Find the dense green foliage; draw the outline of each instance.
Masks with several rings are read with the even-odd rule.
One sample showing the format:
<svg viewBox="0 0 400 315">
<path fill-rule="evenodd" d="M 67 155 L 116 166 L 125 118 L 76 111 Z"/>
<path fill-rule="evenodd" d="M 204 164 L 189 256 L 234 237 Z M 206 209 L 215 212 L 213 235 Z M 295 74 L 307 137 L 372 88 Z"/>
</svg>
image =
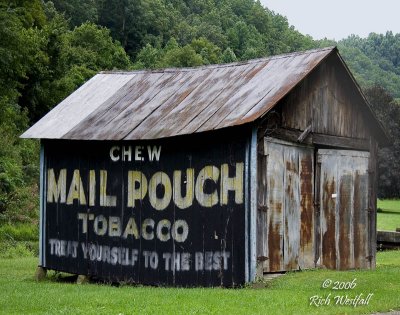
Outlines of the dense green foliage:
<svg viewBox="0 0 400 315">
<path fill-rule="evenodd" d="M 38 199 L 37 195 L 39 174 L 39 146 L 37 141 L 19 139 L 19 135 L 31 124 L 42 116 L 86 80 L 101 70 L 118 68 L 123 69 L 131 67 L 131 62 L 122 47 L 111 38 L 109 30 L 90 23 L 83 24 L 71 30 L 65 18 L 56 11 L 52 3 L 43 4 L 40 0 L 0 2 L 0 137 L 0 220 L 4 222 L 37 222 Z"/>
<path fill-rule="evenodd" d="M 400 98 L 400 34 L 394 34 L 388 31 L 385 35 L 372 33 L 365 39 L 353 35 L 339 42 L 338 47 L 345 60 L 355 75 L 358 82 L 364 87 L 371 87 L 377 85 L 384 87 L 396 98 Z"/>
<path fill-rule="evenodd" d="M 286 18 L 263 7 L 259 1 L 250 0 L 34 0 L 6 0 L 0 2 L 0 134 L 0 222 L 37 222 L 38 201 L 37 196 L 39 172 L 38 166 L 39 142 L 19 139 L 20 134 L 95 73 L 101 70 L 177 67 L 230 62 L 324 46 L 338 45 L 341 52 L 363 87 L 368 88 L 380 83 L 395 97 L 400 97 L 400 35 L 389 32 L 385 35 L 371 34 L 366 40 L 353 36 L 336 43 L 328 40 L 314 41 L 311 37 L 302 35 L 289 24 Z M 396 142 L 394 148 L 384 151 L 380 169 L 383 175 L 381 187 L 387 197 L 400 196 L 400 185 L 397 179 L 400 170 L 395 159 L 400 148 Z M 397 104 L 389 98 L 375 99 L 373 91 L 370 98 L 383 122 L 391 127 L 392 136 L 398 138 Z"/>
<path fill-rule="evenodd" d="M 289 25 L 287 19 L 264 8 L 257 0 L 160 0 L 88 0 L 84 1 L 54 0 L 55 6 L 68 17 L 73 25 L 77 25 L 88 20 L 95 22 L 110 29 L 112 36 L 120 42 L 132 59 L 136 61 L 136 67 L 196 66 L 195 65 L 247 59 L 316 47 L 316 43 L 310 37 L 302 35 Z"/>
<path fill-rule="evenodd" d="M 392 141 L 392 145 L 388 147 L 380 149 L 378 153 L 378 166 L 379 170 L 378 193 L 380 198 L 398 198 L 400 194 L 400 162 L 398 158 L 400 154 L 400 102 L 394 100 L 392 96 L 383 88 L 379 86 L 375 86 L 370 88 L 365 89 L 365 94 L 378 118 L 386 128 L 388 135 Z"/>
</svg>

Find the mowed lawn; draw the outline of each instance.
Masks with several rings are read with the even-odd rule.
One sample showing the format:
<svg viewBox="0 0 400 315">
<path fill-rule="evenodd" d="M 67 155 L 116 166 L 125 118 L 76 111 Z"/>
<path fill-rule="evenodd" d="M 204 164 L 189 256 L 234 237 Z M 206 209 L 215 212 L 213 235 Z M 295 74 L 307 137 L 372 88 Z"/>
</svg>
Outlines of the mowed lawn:
<svg viewBox="0 0 400 315">
<path fill-rule="evenodd" d="M 400 200 L 388 200 L 390 199 L 382 200 L 378 199 L 377 208 L 378 206 L 377 221 L 377 230 L 395 231 L 397 227 L 400 228 Z"/>
<path fill-rule="evenodd" d="M 364 314 L 395 309 L 400 310 L 400 251 L 378 252 L 376 270 L 372 270 L 340 272 L 323 270 L 306 271 L 289 273 L 267 284 L 258 283 L 257 288 L 247 287 L 239 289 L 207 288 L 188 289 L 184 288 L 162 288 L 124 285 L 118 287 L 109 285 L 91 284 L 78 285 L 74 283 L 66 283 L 56 279 L 51 271 L 50 278 L 42 282 L 35 282 L 33 276 L 37 262 L 37 258 L 0 259 L 0 313 L 5 314 L 346 314 Z M 341 297 L 343 304 L 346 298 L 366 297 L 371 294 L 368 305 L 350 306 L 336 305 L 335 296 Z M 333 290 L 334 281 L 341 283 L 352 282 L 353 289 Z M 311 297 L 321 297 L 327 300 L 318 300 L 322 306 L 310 305 Z M 328 288 L 323 289 L 322 284 L 328 285 Z"/>
</svg>

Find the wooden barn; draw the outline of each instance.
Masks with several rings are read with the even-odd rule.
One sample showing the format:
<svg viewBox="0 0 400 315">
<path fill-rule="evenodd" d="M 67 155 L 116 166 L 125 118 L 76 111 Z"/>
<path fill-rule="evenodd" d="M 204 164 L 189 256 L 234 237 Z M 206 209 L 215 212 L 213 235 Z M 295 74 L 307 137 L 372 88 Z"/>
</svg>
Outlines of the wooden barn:
<svg viewBox="0 0 400 315">
<path fill-rule="evenodd" d="M 267 273 L 323 267 L 340 270 L 375 267 L 376 237 L 376 158 L 378 145 L 388 144 L 388 138 L 336 48 L 326 48 L 230 64 L 206 66 L 198 68 L 124 72 L 103 72 L 96 75 L 68 97 L 21 136 L 41 139 L 40 238 L 40 267 L 115 281 L 161 285 L 196 286 L 239 286 Z"/>
</svg>

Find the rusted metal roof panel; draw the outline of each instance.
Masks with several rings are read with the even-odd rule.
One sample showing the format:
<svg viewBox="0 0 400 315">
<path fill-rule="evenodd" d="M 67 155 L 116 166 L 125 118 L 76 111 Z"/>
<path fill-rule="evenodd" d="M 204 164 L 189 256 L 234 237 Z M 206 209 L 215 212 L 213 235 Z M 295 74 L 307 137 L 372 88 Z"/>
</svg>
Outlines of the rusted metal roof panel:
<svg viewBox="0 0 400 315">
<path fill-rule="evenodd" d="M 99 73 L 62 102 L 21 136 L 27 138 L 73 139 L 88 140 L 117 140 L 154 139 L 218 129 L 252 122 L 266 113 L 324 59 L 336 49 L 331 47 L 316 50 L 277 56 L 240 63 L 185 69 L 169 69 L 157 71 L 111 72 Z"/>
</svg>

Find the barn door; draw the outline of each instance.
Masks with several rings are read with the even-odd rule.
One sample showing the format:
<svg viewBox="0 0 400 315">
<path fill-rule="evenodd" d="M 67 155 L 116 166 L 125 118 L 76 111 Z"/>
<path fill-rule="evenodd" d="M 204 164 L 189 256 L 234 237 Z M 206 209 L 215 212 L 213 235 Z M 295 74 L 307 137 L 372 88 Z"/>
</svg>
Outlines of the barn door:
<svg viewBox="0 0 400 315">
<path fill-rule="evenodd" d="M 313 208 L 314 154 L 313 148 L 298 145 L 266 137 L 264 145 L 264 155 L 259 157 L 258 178 L 257 246 L 257 251 L 259 272 L 276 272 L 314 267 L 314 212 Z"/>
<path fill-rule="evenodd" d="M 316 177 L 318 188 L 320 210 L 319 215 L 317 236 L 320 242 L 316 259 L 318 263 L 328 268 L 337 269 L 365 268 L 369 266 L 368 247 L 370 234 L 368 220 L 368 167 L 369 153 L 356 151 L 320 149 L 317 154 Z"/>
</svg>

